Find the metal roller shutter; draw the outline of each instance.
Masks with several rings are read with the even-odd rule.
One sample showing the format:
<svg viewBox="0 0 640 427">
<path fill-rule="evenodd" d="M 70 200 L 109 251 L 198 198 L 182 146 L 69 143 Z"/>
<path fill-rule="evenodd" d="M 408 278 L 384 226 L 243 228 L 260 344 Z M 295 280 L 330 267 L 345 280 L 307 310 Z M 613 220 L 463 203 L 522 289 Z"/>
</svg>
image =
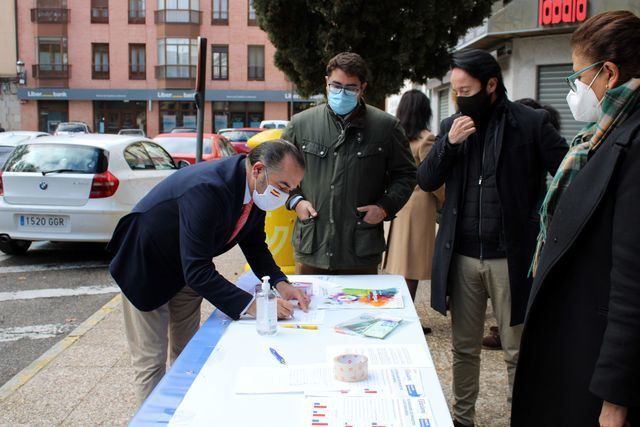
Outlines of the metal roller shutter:
<svg viewBox="0 0 640 427">
<path fill-rule="evenodd" d="M 538 67 L 538 94 L 537 99 L 539 103 L 549 105 L 553 107 L 559 111 L 561 118 L 561 134 L 569 143 L 585 124 L 574 120 L 572 114 L 566 101 L 566 96 L 569 90 L 565 78 L 573 73 L 571 64 L 565 65 L 547 65 Z"/>
<path fill-rule="evenodd" d="M 438 91 L 438 119 L 440 122 L 449 116 L 449 87 Z"/>
</svg>

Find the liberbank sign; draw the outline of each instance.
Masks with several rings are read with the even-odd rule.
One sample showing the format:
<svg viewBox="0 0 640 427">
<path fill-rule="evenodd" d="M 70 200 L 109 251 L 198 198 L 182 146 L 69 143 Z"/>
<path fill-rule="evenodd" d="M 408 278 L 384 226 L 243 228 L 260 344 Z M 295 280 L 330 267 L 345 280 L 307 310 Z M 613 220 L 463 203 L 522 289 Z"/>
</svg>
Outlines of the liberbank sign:
<svg viewBox="0 0 640 427">
<path fill-rule="evenodd" d="M 194 101 L 196 92 L 188 90 L 172 90 L 164 89 L 160 90 L 136 89 L 64 89 L 42 88 L 18 88 L 18 98 L 22 100 L 84 100 L 109 101 Z M 222 90 L 207 90 L 205 94 L 206 101 L 292 102 L 304 102 L 309 101 L 289 91 L 268 90 L 264 91 Z"/>
</svg>

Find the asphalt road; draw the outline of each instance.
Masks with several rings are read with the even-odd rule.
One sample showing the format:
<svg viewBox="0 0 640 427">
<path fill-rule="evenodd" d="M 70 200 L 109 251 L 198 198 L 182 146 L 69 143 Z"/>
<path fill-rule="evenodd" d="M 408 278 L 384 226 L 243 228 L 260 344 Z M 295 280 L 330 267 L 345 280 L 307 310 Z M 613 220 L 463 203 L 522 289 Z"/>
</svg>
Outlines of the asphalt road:
<svg viewBox="0 0 640 427">
<path fill-rule="evenodd" d="M 57 244 L 45 242 L 33 245 L 25 256 L 11 256 L 0 253 L 0 386 L 49 349 L 116 295 L 117 287 L 106 269 L 110 258 L 104 250 L 104 244 Z"/>
</svg>

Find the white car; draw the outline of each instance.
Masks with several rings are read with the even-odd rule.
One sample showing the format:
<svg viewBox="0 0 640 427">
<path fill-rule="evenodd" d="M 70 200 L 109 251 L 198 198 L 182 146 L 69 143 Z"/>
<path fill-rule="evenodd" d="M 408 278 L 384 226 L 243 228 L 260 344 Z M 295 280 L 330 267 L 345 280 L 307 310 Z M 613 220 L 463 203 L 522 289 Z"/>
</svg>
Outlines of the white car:
<svg viewBox="0 0 640 427">
<path fill-rule="evenodd" d="M 261 121 L 259 126 L 260 128 L 271 129 L 282 129 L 286 128 L 289 122 L 286 120 L 264 120 L 262 121 Z"/>
<path fill-rule="evenodd" d="M 55 132 L 54 130 L 54 135 L 67 135 L 79 133 L 84 133 L 88 134 L 92 132 L 91 131 L 87 124 L 83 122 L 62 122 L 57 125 Z"/>
<path fill-rule="evenodd" d="M 0 133 L 0 170 L 9 155 L 18 144 L 28 140 L 50 135 L 48 133 L 33 131 L 11 131 Z"/>
<path fill-rule="evenodd" d="M 4 170 L 0 172 L 0 251 L 10 254 L 21 254 L 26 252 L 33 241 L 108 242 L 120 218 L 129 213 L 133 206 L 159 182 L 178 169 L 172 157 L 161 147 L 149 139 L 133 136 L 85 134 L 43 137 L 18 145 L 7 160 Z"/>
</svg>

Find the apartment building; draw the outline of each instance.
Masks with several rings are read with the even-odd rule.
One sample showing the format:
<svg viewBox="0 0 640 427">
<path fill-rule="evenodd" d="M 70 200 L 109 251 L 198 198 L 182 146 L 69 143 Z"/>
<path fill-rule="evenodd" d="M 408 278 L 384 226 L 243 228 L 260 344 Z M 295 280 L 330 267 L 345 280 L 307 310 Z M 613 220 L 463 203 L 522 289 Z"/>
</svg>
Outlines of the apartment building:
<svg viewBox="0 0 640 427">
<path fill-rule="evenodd" d="M 15 0 L 0 1 L 0 39 L 2 42 L 0 45 L 0 126 L 7 130 L 14 130 L 20 127 L 19 104 L 16 94 L 16 88 L 18 76 L 16 64 L 17 60 L 16 50 L 17 46 L 16 40 L 15 13 Z"/>
<path fill-rule="evenodd" d="M 310 105 L 308 100 L 300 99 L 284 75 L 273 63 L 275 49 L 257 23 L 251 0 L 20 0 L 17 11 L 19 57 L 28 69 L 28 81 L 19 91 L 23 129 L 50 131 L 61 121 L 84 121 L 99 133 L 115 133 L 122 128 L 142 128 L 150 136 L 179 127 L 196 127 L 196 114 L 194 97 L 197 57 L 197 36 L 207 37 L 205 133 L 227 127 L 257 126 L 262 119 L 286 119 Z"/>
</svg>

